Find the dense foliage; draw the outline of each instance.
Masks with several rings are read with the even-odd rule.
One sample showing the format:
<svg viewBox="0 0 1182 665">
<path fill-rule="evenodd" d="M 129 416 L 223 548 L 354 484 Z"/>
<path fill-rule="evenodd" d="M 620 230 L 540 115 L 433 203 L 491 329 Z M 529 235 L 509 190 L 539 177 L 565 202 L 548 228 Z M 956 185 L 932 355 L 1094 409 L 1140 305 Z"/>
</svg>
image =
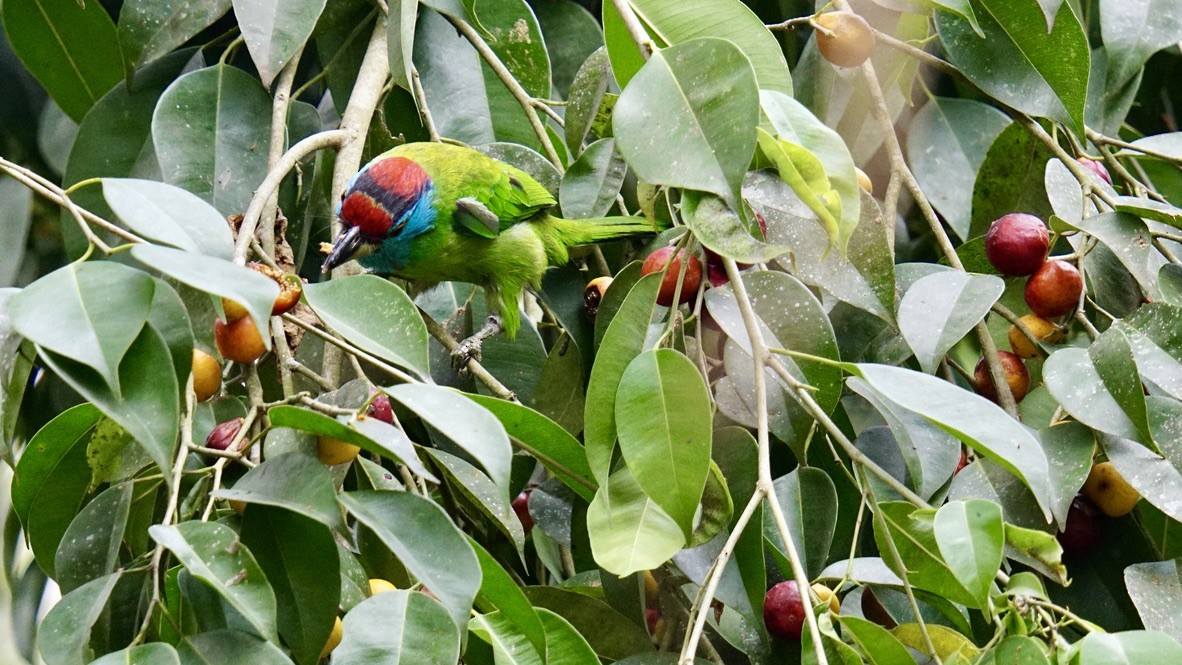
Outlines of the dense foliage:
<svg viewBox="0 0 1182 665">
<path fill-rule="evenodd" d="M 1162 663 L 1182 660 L 1182 133 L 1177 131 L 1182 5 L 1170 0 L 604 0 L 3 0 L 0 51 L 0 239 L 0 379 L 1 658 L 55 665 L 205 663 L 625 664 L 706 663 Z M 362 163 L 414 140 L 467 144 L 526 172 L 550 191 L 568 220 L 628 214 L 652 222 L 653 235 L 579 250 L 524 299 L 522 331 L 486 340 L 480 360 L 455 369 L 450 353 L 489 313 L 478 285 L 412 283 L 359 273 L 354 263 L 320 275 L 324 247 L 342 230 L 333 208 Z"/>
</svg>

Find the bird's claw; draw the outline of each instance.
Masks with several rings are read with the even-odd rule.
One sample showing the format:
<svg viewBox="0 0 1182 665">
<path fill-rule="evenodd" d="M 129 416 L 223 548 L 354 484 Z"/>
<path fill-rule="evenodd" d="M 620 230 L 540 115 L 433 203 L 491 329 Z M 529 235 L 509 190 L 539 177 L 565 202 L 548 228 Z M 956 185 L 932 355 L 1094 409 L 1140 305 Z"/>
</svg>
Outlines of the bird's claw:
<svg viewBox="0 0 1182 665">
<path fill-rule="evenodd" d="M 480 362 L 482 351 L 482 344 L 480 339 L 470 338 L 461 342 L 451 353 L 451 361 L 453 369 L 462 376 L 467 376 L 469 369 L 469 364 L 473 361 Z"/>
</svg>

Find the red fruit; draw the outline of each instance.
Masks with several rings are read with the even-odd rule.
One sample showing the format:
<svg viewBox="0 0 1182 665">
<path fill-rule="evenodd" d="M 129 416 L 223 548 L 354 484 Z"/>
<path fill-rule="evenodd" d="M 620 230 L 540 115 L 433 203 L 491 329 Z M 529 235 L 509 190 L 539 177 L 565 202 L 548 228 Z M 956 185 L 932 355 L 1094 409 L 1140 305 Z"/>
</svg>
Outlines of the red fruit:
<svg viewBox="0 0 1182 665">
<path fill-rule="evenodd" d="M 389 397 L 383 393 L 373 398 L 367 410 L 367 415 L 387 424 L 393 424 L 393 415 L 391 403 Z"/>
<path fill-rule="evenodd" d="M 787 640 L 800 640 L 805 619 L 805 608 L 796 581 L 785 581 L 775 585 L 766 593 L 763 614 L 766 628 L 771 635 Z"/>
<path fill-rule="evenodd" d="M 1083 288 L 1082 278 L 1077 268 L 1071 264 L 1061 260 L 1053 260 L 1047 262 L 1028 279 L 1025 289 L 1025 301 L 1034 313 L 1044 318 L 1054 318 L 1068 314 L 1074 310 L 1078 304 Z"/>
<path fill-rule="evenodd" d="M 1103 517 L 1093 503 L 1078 493 L 1073 500 L 1068 513 L 1065 529 L 1057 534 L 1057 538 L 1065 553 L 1074 555 L 1087 553 L 1097 545 L 1103 535 L 1104 529 Z"/>
<path fill-rule="evenodd" d="M 1080 158 L 1076 161 L 1082 166 L 1089 170 L 1100 179 L 1110 185 L 1112 184 L 1111 176 L 1103 163 L 1097 160 L 1093 160 L 1085 158 Z"/>
<path fill-rule="evenodd" d="M 679 304 L 687 303 L 696 296 L 702 276 L 701 263 L 697 257 L 682 249 L 674 257 L 674 248 L 666 246 L 659 249 L 648 256 L 642 266 L 642 275 L 648 275 L 665 271 L 656 302 L 663 306 L 671 306 L 678 283 L 683 261 L 686 261 L 685 274 L 680 293 Z"/>
<path fill-rule="evenodd" d="M 960 454 L 960 458 L 954 472 L 954 475 L 958 473 L 962 470 L 968 465 L 968 461 L 967 456 L 963 449 L 962 449 Z"/>
<path fill-rule="evenodd" d="M 654 634 L 656 629 L 656 625 L 662 616 L 661 610 L 655 609 L 646 609 L 645 612 L 646 623 L 650 634 Z"/>
<path fill-rule="evenodd" d="M 529 512 L 528 503 L 530 493 L 528 490 L 520 493 L 512 502 L 512 507 L 523 527 L 524 532 L 528 534 L 532 530 L 534 523 L 532 517 Z"/>
<path fill-rule="evenodd" d="M 999 350 L 998 356 L 1015 402 L 1020 402 L 1028 393 L 1030 385 L 1030 376 L 1021 358 L 1013 353 Z M 976 391 L 982 396 L 996 403 L 998 398 L 995 386 L 986 361 L 983 356 L 976 365 L 974 374 Z"/>
<path fill-rule="evenodd" d="M 1003 275 L 1012 276 L 1032 275 L 1044 262 L 1049 248 L 1049 234 L 1046 225 L 1038 218 L 1032 215 L 1021 213 L 1012 213 L 1004 216 L 992 223 L 985 237 L 985 250 L 988 261 Z"/>
<path fill-rule="evenodd" d="M 226 323 L 216 319 L 214 333 L 215 343 L 219 352 L 225 358 L 243 364 L 252 363 L 263 355 L 266 351 L 265 343 L 250 314 Z"/>
<path fill-rule="evenodd" d="M 205 441 L 205 447 L 211 449 L 223 451 L 227 450 L 238 434 L 244 422 L 244 418 L 235 418 L 235 419 L 220 423 L 210 432 Z"/>
</svg>

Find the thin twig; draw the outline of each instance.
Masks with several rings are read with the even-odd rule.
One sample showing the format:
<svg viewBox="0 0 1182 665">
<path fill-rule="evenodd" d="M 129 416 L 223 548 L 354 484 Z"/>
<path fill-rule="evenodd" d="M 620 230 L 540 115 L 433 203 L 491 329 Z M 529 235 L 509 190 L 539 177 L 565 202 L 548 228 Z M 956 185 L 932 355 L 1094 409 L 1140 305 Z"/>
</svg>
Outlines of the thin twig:
<svg viewBox="0 0 1182 665">
<path fill-rule="evenodd" d="M 519 403 L 514 393 L 505 386 L 490 373 L 475 359 L 470 359 L 467 366 L 468 370 L 473 377 L 484 385 L 498 398 L 513 402 Z M 459 344 L 442 325 L 437 322 L 425 311 L 420 309 L 420 314 L 429 332 L 449 353 L 455 350 Z"/>
<path fill-rule="evenodd" d="M 412 65 L 411 72 L 411 79 L 413 91 L 416 100 L 423 125 L 427 129 L 430 141 L 435 142 L 440 142 L 440 137 L 432 115 L 427 104 L 426 94 L 421 82 L 420 75 L 416 67 Z"/>
<path fill-rule="evenodd" d="M 630 36 L 636 44 L 643 59 L 647 61 L 655 51 L 655 47 L 647 32 L 641 23 L 629 1 L 630 0 L 610 0 L 623 22 Z"/>
</svg>

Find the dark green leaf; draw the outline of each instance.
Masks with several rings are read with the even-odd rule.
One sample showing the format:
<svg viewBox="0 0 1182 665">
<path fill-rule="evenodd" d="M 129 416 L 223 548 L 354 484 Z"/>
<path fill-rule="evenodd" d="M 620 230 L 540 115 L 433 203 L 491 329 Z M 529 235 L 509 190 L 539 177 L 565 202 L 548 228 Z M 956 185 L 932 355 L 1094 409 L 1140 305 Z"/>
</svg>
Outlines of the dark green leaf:
<svg viewBox="0 0 1182 665">
<path fill-rule="evenodd" d="M 1046 163 L 1053 156 L 1046 147 L 1019 124 L 1012 123 L 999 133 L 990 146 L 977 172 L 972 191 L 972 215 L 967 237 L 971 238 L 985 234 L 992 222 L 1003 215 L 1015 212 L 1024 212 L 1047 220 L 1052 211 L 1041 175 L 1045 172 Z"/>
<path fill-rule="evenodd" d="M 605 138 L 592 143 L 569 168 L 563 177 L 560 193 L 563 215 L 573 219 L 605 216 L 615 202 L 628 167 L 615 149 L 615 139 Z"/>
<path fill-rule="evenodd" d="M 989 593 L 995 575 L 1002 563 L 1004 538 L 1004 528 L 1001 509 L 997 504 L 982 500 L 975 500 L 948 502 L 936 512 L 933 523 L 934 535 L 941 556 L 958 580 L 975 598 L 978 605 L 983 605 Z"/>
<path fill-rule="evenodd" d="M 905 502 L 884 502 L 879 504 L 881 519 L 875 519 L 874 538 L 881 552 L 889 552 L 889 545 L 885 539 L 890 538 L 898 552 L 903 568 L 888 554 L 885 558 L 887 565 L 897 574 L 906 574 L 911 585 L 917 588 L 930 591 L 955 602 L 974 607 L 984 606 L 981 600 L 963 586 L 953 571 L 940 555 L 941 551 L 936 540 L 933 524 L 935 509 L 919 509 Z"/>
<path fill-rule="evenodd" d="M 1123 82 L 1135 77 L 1153 54 L 1182 40 L 1182 13 L 1170 0 L 1103 0 L 1099 3 L 1101 36 L 1111 62 L 1110 67 L 1116 82 Z"/>
<path fill-rule="evenodd" d="M 918 280 L 907 290 L 899 304 L 898 321 L 900 329 L 924 371 L 933 374 L 950 349 L 982 320 L 1005 291 L 1005 282 L 1000 277 L 948 271 L 931 274 Z"/>
<path fill-rule="evenodd" d="M 339 509 L 336 503 L 336 493 L 331 474 L 324 465 L 312 457 L 296 453 L 270 456 L 261 464 L 249 471 L 235 482 L 232 488 L 217 490 L 214 497 L 283 508 L 303 515 L 323 524 L 331 529 L 340 530 L 343 526 Z"/>
<path fill-rule="evenodd" d="M 512 622 L 499 612 L 495 612 L 488 614 L 476 614 L 468 623 L 469 632 L 488 643 L 491 647 L 497 663 L 507 665 L 543 665 L 542 656 Z"/>
<path fill-rule="evenodd" d="M 837 521 L 838 499 L 833 482 L 825 472 L 813 467 L 800 467 L 792 472 L 775 480 L 774 484 L 781 509 L 807 574 L 810 578 L 823 569 L 827 561 Z M 786 545 L 781 541 L 771 510 L 767 508 L 764 513 L 763 531 L 768 541 L 783 557 L 787 557 Z"/>
<path fill-rule="evenodd" d="M 231 0 L 215 0 L 204 2 L 160 3 L 149 0 L 127 0 L 122 6 L 119 16 L 119 35 L 125 57 L 132 68 L 154 60 L 181 45 L 210 25 L 230 9 Z"/>
<path fill-rule="evenodd" d="M 419 69 L 427 106 L 431 109 L 439 134 L 472 145 L 484 144 L 496 140 L 485 80 L 479 56 L 463 36 L 459 35 L 450 22 L 434 10 L 423 8 L 420 12 L 414 39 L 414 61 Z M 500 86 L 499 81 L 492 84 Z"/>
<path fill-rule="evenodd" d="M 599 661 L 589 643 L 573 626 L 570 622 L 557 613 L 545 608 L 537 608 L 537 613 L 545 629 L 547 662 L 574 665 L 597 665 Z"/>
<path fill-rule="evenodd" d="M 429 454 L 439 463 L 448 486 L 459 494 L 476 511 L 488 518 L 497 529 L 510 539 L 520 554 L 524 551 L 525 534 L 521 523 L 509 501 L 501 495 L 496 486 L 479 469 L 458 457 L 438 449 L 428 449 Z"/>
<path fill-rule="evenodd" d="M 905 665 L 913 661 L 907 650 L 889 631 L 875 623 L 853 615 L 840 617 L 840 621 L 844 631 L 848 631 L 854 643 L 872 665 Z"/>
<path fill-rule="evenodd" d="M 551 63 L 553 85 L 558 96 L 568 99 L 568 94 L 577 71 L 586 59 L 604 44 L 604 40 L 598 20 L 582 6 L 572 0 L 547 0 L 530 4 L 542 29 Z"/>
<path fill-rule="evenodd" d="M 291 665 L 291 660 L 277 647 L 271 643 L 246 633 L 230 630 L 215 630 L 185 637 L 177 648 L 182 665 L 218 665 L 224 663 L 249 663 L 253 665 Z"/>
<path fill-rule="evenodd" d="M 474 541 L 470 541 L 480 563 L 482 578 L 480 589 L 475 603 L 479 610 L 486 613 L 495 610 L 508 621 L 513 623 L 539 653 L 546 653 L 546 630 L 539 616 L 526 598 L 517 584 L 494 558 L 482 547 Z"/>
<path fill-rule="evenodd" d="M 446 610 L 436 601 L 419 592 L 396 590 L 379 594 L 358 605 L 345 616 L 344 638 L 333 654 L 333 662 L 363 665 L 453 665 L 460 657 L 460 635 L 455 623 Z"/>
<path fill-rule="evenodd" d="M 590 55 L 579 68 L 570 86 L 569 101 L 565 116 L 565 134 L 566 144 L 571 154 L 576 155 L 581 153 L 583 140 L 591 140 L 589 134 L 594 119 L 609 92 L 615 90 L 608 53 L 605 49 L 599 49 Z"/>
<path fill-rule="evenodd" d="M 124 483 L 109 488 L 85 506 L 66 530 L 56 553 L 54 567 L 58 584 L 64 593 L 68 593 L 91 581 L 112 573 L 120 566 L 119 553 L 128 519 L 133 490 L 133 483 Z"/>
<path fill-rule="evenodd" d="M 90 647 L 91 632 L 122 573 L 114 573 L 89 582 L 63 597 L 44 618 L 37 634 L 38 651 L 47 665 L 85 665 L 95 656 Z"/>
<path fill-rule="evenodd" d="M 234 11 L 248 50 L 257 68 L 264 85 L 269 86 L 289 60 L 300 51 L 310 36 L 325 5 L 326 0 L 260 0 L 237 0 L 234 4 Z"/>
<path fill-rule="evenodd" d="M 151 642 L 108 654 L 97 660 L 93 661 L 90 665 L 180 665 L 179 657 L 172 645 L 161 642 Z"/>
<path fill-rule="evenodd" d="M 646 631 L 634 622 L 616 611 L 603 601 L 593 597 L 562 588 L 531 586 L 523 590 L 526 596 L 535 607 L 552 611 L 566 620 L 582 635 L 601 658 L 620 660 L 631 654 L 652 650 L 652 643 Z"/>
</svg>

